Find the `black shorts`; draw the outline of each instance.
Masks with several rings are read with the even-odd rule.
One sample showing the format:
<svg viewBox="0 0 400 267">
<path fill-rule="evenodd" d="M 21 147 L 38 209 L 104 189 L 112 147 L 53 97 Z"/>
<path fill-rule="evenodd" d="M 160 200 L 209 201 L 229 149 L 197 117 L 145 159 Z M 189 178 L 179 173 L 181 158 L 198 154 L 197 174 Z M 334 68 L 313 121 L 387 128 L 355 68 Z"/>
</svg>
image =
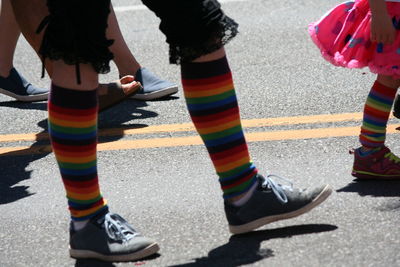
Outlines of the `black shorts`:
<svg viewBox="0 0 400 267">
<path fill-rule="evenodd" d="M 42 28 L 46 26 L 40 52 L 43 57 L 55 60 L 62 59 L 68 64 L 91 63 L 97 73 L 106 73 L 110 70 L 109 62 L 114 57 L 109 50 L 112 40 L 107 40 L 106 36 L 107 20 L 110 9 L 110 0 L 47 0 L 50 15 L 42 23 Z M 224 14 L 217 0 L 143 0 L 144 4 L 161 19 L 160 29 L 165 35 L 170 48 L 170 63 L 178 64 L 182 62 L 187 62 L 219 49 L 237 34 L 238 24 L 233 20 Z"/>
<path fill-rule="evenodd" d="M 66 64 L 77 65 L 81 63 L 86 64 L 90 63 L 96 72 L 101 73 L 106 73 L 110 71 L 109 62 L 114 56 L 109 50 L 109 46 L 114 42 L 111 40 L 107 40 L 106 36 L 107 20 L 110 10 L 110 0 L 47 0 L 49 15 L 42 22 L 38 29 L 39 32 L 46 26 L 42 42 L 39 52 L 44 59 L 49 58 L 53 60 L 58 60 L 62 59 Z"/>
<path fill-rule="evenodd" d="M 207 54 L 216 50 L 233 38 L 237 33 L 238 24 L 233 20 L 224 14 L 218 1 L 214 0 L 143 0 L 141 1 L 161 19 L 160 30 L 166 35 L 166 41 L 169 45 L 170 59 L 170 63 L 177 63 L 190 61 L 202 55 Z"/>
</svg>

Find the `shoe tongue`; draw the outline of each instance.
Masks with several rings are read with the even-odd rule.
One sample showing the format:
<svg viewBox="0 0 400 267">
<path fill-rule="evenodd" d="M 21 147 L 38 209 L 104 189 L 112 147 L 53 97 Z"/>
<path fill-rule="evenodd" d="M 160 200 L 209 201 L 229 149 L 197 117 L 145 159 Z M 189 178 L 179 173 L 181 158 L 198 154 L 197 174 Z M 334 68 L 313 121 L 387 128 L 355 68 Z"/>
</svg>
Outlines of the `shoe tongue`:
<svg viewBox="0 0 400 267">
<path fill-rule="evenodd" d="M 90 221 L 99 227 L 104 227 L 104 223 L 106 214 L 108 214 L 108 210 L 101 212 L 93 217 L 92 218 Z"/>
</svg>

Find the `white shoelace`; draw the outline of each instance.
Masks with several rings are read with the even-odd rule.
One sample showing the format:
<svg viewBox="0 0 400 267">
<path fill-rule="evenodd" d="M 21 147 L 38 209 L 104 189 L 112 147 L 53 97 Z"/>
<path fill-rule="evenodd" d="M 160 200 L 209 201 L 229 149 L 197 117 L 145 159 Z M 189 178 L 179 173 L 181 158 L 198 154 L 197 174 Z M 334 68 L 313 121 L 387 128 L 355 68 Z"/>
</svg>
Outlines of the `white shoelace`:
<svg viewBox="0 0 400 267">
<path fill-rule="evenodd" d="M 281 203 L 287 203 L 288 201 L 287 197 L 283 189 L 291 191 L 293 187 L 293 183 L 289 180 L 276 175 L 271 174 L 264 177 L 264 180 L 261 185 L 264 189 L 265 188 L 271 189 Z M 279 184 L 274 181 L 271 177 L 275 177 L 289 183 L 289 186 Z"/>
<path fill-rule="evenodd" d="M 124 242 L 129 240 L 135 236 L 139 234 L 139 233 L 130 226 L 126 220 L 125 220 L 120 216 L 117 214 L 109 213 L 105 215 L 104 220 L 104 225 L 107 235 L 113 240 L 118 241 L 122 241 Z"/>
</svg>

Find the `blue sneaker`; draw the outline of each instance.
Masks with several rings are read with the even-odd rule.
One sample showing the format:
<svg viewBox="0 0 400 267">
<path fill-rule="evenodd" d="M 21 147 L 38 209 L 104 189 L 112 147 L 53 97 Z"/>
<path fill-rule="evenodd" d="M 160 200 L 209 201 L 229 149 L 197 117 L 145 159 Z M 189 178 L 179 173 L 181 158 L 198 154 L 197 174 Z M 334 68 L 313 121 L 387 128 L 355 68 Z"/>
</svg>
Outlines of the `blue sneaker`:
<svg viewBox="0 0 400 267">
<path fill-rule="evenodd" d="M 136 93 L 136 94 L 131 97 L 132 99 L 148 101 L 146 100 L 153 100 L 168 96 L 174 94 L 178 92 L 178 86 L 175 84 L 165 80 L 160 79 L 154 74 L 145 68 L 140 68 L 135 75 L 135 80 L 142 84 L 143 88 Z"/>
<path fill-rule="evenodd" d="M 15 68 L 12 68 L 8 77 L 5 78 L 0 76 L 0 93 L 14 98 L 19 101 L 29 102 L 46 100 L 48 99 L 49 91 L 48 89 L 40 88 L 34 86 L 30 83 L 20 74 L 18 72 Z"/>
<path fill-rule="evenodd" d="M 295 217 L 305 213 L 322 203 L 332 192 L 332 188 L 328 185 L 317 187 L 311 190 L 300 190 L 278 184 L 273 180 L 270 177 L 275 175 L 270 175 L 265 178 L 258 174 L 258 186 L 249 200 L 242 206 L 238 207 L 234 206 L 226 201 L 224 202 L 226 216 L 229 224 L 229 229 L 232 234 L 239 234 L 249 232 L 267 224 L 275 221 L 287 219 Z"/>
</svg>

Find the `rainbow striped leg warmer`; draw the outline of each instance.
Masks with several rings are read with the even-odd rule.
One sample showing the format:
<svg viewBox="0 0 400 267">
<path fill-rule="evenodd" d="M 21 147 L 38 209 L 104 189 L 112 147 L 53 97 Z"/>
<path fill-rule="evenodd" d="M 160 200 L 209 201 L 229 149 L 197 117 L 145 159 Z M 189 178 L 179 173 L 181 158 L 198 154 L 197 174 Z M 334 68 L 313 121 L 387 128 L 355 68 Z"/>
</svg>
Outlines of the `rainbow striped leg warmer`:
<svg viewBox="0 0 400 267">
<path fill-rule="evenodd" d="M 49 132 L 53 151 L 57 161 L 65 188 L 72 220 L 80 221 L 88 219 L 98 213 L 107 209 L 107 205 L 100 192 L 97 171 L 97 158 L 96 154 L 97 146 L 97 90 L 85 91 L 72 90 L 60 87 L 53 84 L 51 90 L 50 97 L 48 102 L 49 124 Z"/>
<path fill-rule="evenodd" d="M 239 109 L 230 69 L 226 57 L 214 61 L 197 63 L 181 63 L 182 82 L 185 97 L 190 116 L 208 151 L 219 178 L 220 183 L 223 191 L 223 198 L 228 199 L 240 195 L 248 191 L 257 181 L 256 177 L 257 169 L 251 161 L 241 124 Z"/>
<path fill-rule="evenodd" d="M 395 96 L 396 96 L 397 89 L 391 88 L 381 84 L 377 80 L 373 86 L 369 94 L 364 108 L 363 121 L 361 129 L 361 133 L 359 139 L 362 146 L 369 148 L 375 148 L 383 146 L 386 138 L 386 130 L 389 117 Z"/>
</svg>

